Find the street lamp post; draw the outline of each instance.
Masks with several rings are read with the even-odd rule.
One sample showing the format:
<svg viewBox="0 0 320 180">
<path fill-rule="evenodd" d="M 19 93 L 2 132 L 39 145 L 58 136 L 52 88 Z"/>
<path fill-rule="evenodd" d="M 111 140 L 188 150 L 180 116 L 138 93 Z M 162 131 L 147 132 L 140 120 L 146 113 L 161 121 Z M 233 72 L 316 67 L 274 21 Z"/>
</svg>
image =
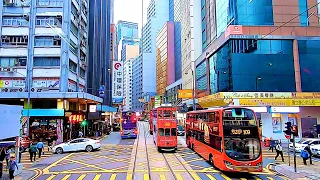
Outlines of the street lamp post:
<svg viewBox="0 0 320 180">
<path fill-rule="evenodd" d="M 258 82 L 262 80 L 263 79 L 259 76 L 256 77 L 256 83 L 255 81 L 256 85 L 255 83 L 256 87 L 255 85 L 256 91 L 258 91 Z"/>
</svg>

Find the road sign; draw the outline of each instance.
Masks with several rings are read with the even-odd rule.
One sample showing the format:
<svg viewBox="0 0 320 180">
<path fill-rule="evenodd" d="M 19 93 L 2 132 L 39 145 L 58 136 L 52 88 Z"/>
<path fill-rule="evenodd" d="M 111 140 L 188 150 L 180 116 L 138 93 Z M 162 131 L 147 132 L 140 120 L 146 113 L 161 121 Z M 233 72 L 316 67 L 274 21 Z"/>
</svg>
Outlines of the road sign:
<svg viewBox="0 0 320 180">
<path fill-rule="evenodd" d="M 285 135 L 286 139 L 290 139 L 290 135 Z"/>
</svg>

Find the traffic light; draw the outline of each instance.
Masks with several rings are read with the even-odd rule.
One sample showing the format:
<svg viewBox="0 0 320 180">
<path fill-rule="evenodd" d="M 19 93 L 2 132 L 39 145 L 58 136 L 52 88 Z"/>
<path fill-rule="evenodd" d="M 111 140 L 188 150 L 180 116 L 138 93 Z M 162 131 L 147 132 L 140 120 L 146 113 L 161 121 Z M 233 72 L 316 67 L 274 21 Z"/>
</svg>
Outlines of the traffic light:
<svg viewBox="0 0 320 180">
<path fill-rule="evenodd" d="M 285 125 L 286 123 L 286 127 L 284 128 L 286 128 L 283 132 L 287 135 L 291 135 L 291 125 L 292 127 L 291 122 L 286 122 Z"/>
<path fill-rule="evenodd" d="M 86 126 L 87 125 L 87 121 L 85 119 L 83 122 L 82 120 L 81 126 Z"/>
<path fill-rule="evenodd" d="M 298 127 L 296 125 L 292 125 L 294 126 L 291 126 L 291 132 L 293 136 L 298 136 Z"/>
</svg>

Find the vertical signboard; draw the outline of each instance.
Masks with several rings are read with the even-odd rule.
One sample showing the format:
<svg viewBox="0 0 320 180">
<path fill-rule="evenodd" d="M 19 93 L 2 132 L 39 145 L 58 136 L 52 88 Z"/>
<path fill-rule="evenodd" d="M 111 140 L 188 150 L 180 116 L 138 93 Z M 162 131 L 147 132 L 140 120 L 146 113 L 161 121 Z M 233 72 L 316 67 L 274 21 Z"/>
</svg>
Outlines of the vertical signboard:
<svg viewBox="0 0 320 180">
<path fill-rule="evenodd" d="M 123 65 L 121 61 L 113 61 L 112 80 L 112 95 L 113 103 L 117 103 L 122 104 L 123 102 Z"/>
</svg>

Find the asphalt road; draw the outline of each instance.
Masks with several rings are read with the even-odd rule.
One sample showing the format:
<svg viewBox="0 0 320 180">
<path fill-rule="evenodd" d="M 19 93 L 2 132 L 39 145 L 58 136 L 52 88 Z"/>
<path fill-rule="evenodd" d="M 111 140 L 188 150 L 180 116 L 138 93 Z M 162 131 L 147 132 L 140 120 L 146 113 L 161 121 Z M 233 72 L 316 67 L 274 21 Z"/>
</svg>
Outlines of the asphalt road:
<svg viewBox="0 0 320 180">
<path fill-rule="evenodd" d="M 177 153 L 159 153 L 154 145 L 153 138 L 148 132 L 148 124 L 144 122 L 139 122 L 139 139 L 129 139 L 121 140 L 119 132 L 114 132 L 102 141 L 102 147 L 101 151 L 68 153 L 60 155 L 55 154 L 33 165 L 32 169 L 37 172 L 35 177 L 30 179 L 49 180 L 108 180 L 106 179 L 115 180 L 150 180 L 186 180 L 191 179 L 200 180 L 227 179 L 225 180 L 236 179 L 255 179 L 259 180 L 261 179 L 278 180 L 283 178 L 274 174 L 265 168 L 264 172 L 251 174 L 233 173 L 231 174 L 223 173 L 212 167 L 205 161 L 191 150 L 186 147 L 184 137 L 178 137 L 179 144 Z M 265 165 L 273 160 L 270 158 L 265 158 Z"/>
</svg>

